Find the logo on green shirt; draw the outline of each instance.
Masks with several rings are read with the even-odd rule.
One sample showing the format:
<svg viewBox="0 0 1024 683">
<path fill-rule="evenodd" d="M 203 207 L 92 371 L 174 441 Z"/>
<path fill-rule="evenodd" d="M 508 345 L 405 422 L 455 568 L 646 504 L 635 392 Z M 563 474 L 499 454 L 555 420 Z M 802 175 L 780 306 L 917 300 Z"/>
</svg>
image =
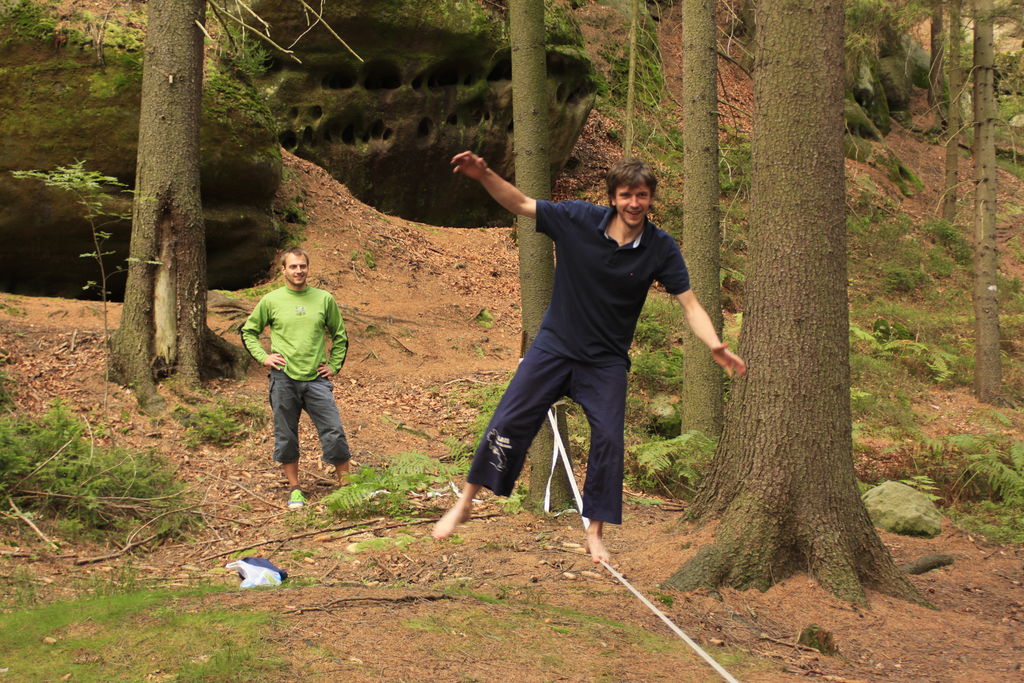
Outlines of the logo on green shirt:
<svg viewBox="0 0 1024 683">
<path fill-rule="evenodd" d="M 303 316 L 306 314 L 306 310 L 305 306 L 295 306 L 295 314 L 298 316 Z"/>
</svg>

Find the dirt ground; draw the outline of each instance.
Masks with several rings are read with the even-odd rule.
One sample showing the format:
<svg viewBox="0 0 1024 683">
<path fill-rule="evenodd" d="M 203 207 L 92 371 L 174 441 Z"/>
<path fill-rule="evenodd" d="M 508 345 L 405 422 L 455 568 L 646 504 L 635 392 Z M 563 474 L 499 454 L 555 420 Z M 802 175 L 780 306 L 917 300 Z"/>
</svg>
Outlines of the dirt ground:
<svg viewBox="0 0 1024 683">
<path fill-rule="evenodd" d="M 429 540 L 430 523 L 451 497 L 421 500 L 422 517 L 410 522 L 380 519 L 359 528 L 346 519 L 324 529 L 283 509 L 287 488 L 271 460 L 269 427 L 233 449 L 185 448 L 181 428 L 173 419 L 156 422 L 135 413 L 130 394 L 114 387 L 106 414 L 125 444 L 163 451 L 201 499 L 206 526 L 193 540 L 168 543 L 148 552 L 78 566 L 74 563 L 117 551 L 61 539 L 65 555 L 48 555 L 25 528 L 0 527 L 0 563 L 27 568 L 50 597 L 71 595 L 75 576 L 115 574 L 129 562 L 142 576 L 167 585 L 186 585 L 197 580 L 236 581 L 221 569 L 228 553 L 246 548 L 288 569 L 297 588 L 275 592 L 222 594 L 207 600 L 279 609 L 285 615 L 280 647 L 311 640 L 335 655 L 302 665 L 312 678 L 340 671 L 353 680 L 493 679 L 493 661 L 515 665 L 521 680 L 714 680 L 714 673 L 684 647 L 652 613 L 582 553 L 579 519 L 507 514 L 489 498 L 479 508 L 480 517 L 461 527 L 458 543 Z M 508 229 L 473 230 L 436 228 L 400 221 L 362 205 L 318 167 L 288 156 L 292 182 L 304 186 L 313 284 L 333 291 L 343 308 L 351 340 L 350 355 L 334 390 L 358 462 L 380 467 L 396 454 L 411 451 L 446 458 L 446 437 L 464 438 L 475 412 L 465 407 L 465 388 L 504 378 L 515 365 L 518 349 L 516 256 Z M 768 591 L 675 594 L 658 586 L 700 546 L 702 534 L 683 525 L 680 505 L 668 500 L 656 505 L 627 491 L 625 523 L 608 534 L 617 568 L 686 632 L 711 651 L 741 653 L 734 674 L 742 680 L 769 681 L 813 677 L 836 681 L 1009 681 L 1024 678 L 1022 549 L 991 545 L 949 526 L 934 540 L 882 535 L 899 563 L 938 551 L 954 556 L 954 565 L 911 578 L 936 611 L 871 594 L 868 608 L 853 607 L 826 594 L 804 575 L 786 579 Z M 99 303 L 1 295 L 0 335 L 19 410 L 37 413 L 59 396 L 94 423 L 102 420 L 101 312 Z M 591 634 L 575 647 L 555 631 L 533 646 L 553 648 L 564 668 L 556 671 L 516 643 L 496 642 L 486 660 L 445 646 L 474 624 L 519 616 L 526 605 L 583 628 L 566 610 L 579 610 L 615 622 L 620 640 Z M 316 435 L 303 418 L 304 477 L 313 505 L 334 486 L 315 466 Z M 798 632 L 811 623 L 833 632 L 840 654 L 831 658 L 794 644 Z M 245 381 L 214 383 L 215 395 L 263 398 L 266 373 L 252 366 Z M 656 657 L 632 640 L 628 627 L 648 632 L 666 649 Z M 370 538 L 407 536 L 403 541 L 376 549 L 353 545 Z M 950 421 L 958 418 L 968 396 L 941 404 Z M 541 636 L 519 623 L 516 637 L 530 644 Z M 486 330 L 475 319 L 485 307 L 496 321 Z M 213 314 L 210 325 L 223 331 L 233 320 Z M 432 630 L 404 627 L 427 619 L 438 626 Z M 617 653 L 597 658 L 600 641 Z M 473 595 L 503 596 L 498 603 L 482 602 Z"/>
<path fill-rule="evenodd" d="M 429 539 L 430 525 L 452 495 L 418 500 L 422 514 L 412 519 L 339 520 L 325 528 L 312 524 L 313 516 L 285 511 L 286 485 L 270 458 L 270 426 L 234 448 L 186 447 L 181 426 L 171 419 L 155 420 L 137 414 L 130 393 L 103 382 L 102 311 L 99 303 L 0 295 L 0 341 L 18 410 L 36 415 L 58 397 L 91 423 L 108 422 L 125 446 L 156 449 L 172 460 L 200 502 L 205 526 L 195 537 L 125 554 L 65 537 L 62 554 L 48 553 L 25 526 L 0 525 L 0 572 L 24 568 L 48 598 L 71 597 L 81 577 L 115 575 L 129 565 L 144 578 L 165 586 L 186 586 L 198 581 L 238 582 L 222 565 L 237 550 L 269 558 L 291 573 L 290 583 L 276 591 L 230 592 L 204 597 L 207 602 L 279 611 L 284 622 L 273 645 L 312 680 L 341 675 L 346 680 L 717 680 L 717 676 L 635 598 L 584 554 L 578 516 L 553 519 L 507 513 L 489 497 L 452 542 Z M 333 291 L 343 310 L 351 341 L 348 361 L 333 386 L 357 462 L 380 467 L 399 452 L 418 451 L 441 459 L 449 455 L 446 438 L 465 439 L 475 412 L 466 406 L 466 389 L 506 378 L 518 357 L 517 257 L 510 229 L 439 229 L 387 216 L 361 204 L 319 168 L 285 153 L 291 179 L 282 196 L 301 193 L 309 218 L 305 246 L 311 252 L 311 284 Z M 1024 556 L 1018 546 L 994 546 L 947 524 L 935 540 L 881 534 L 899 564 L 936 551 L 954 556 L 953 565 L 910 578 L 935 610 L 870 593 L 868 607 L 853 606 L 827 595 L 806 575 L 791 576 L 765 592 L 679 593 L 658 587 L 706 541 L 706 532 L 685 525 L 680 504 L 627 492 L 624 525 L 610 529 L 607 540 L 617 568 L 690 636 L 721 658 L 742 681 L 1024 681 Z M 578 168 L 559 182 L 556 197 L 589 186 L 610 157 L 606 119 L 593 115 L 577 150 Z M 924 178 L 941 168 L 941 152 L 898 127 L 888 142 Z M 314 512 L 334 484 L 315 464 L 318 440 L 304 417 L 302 474 Z M 966 392 L 935 392 L 933 424 L 961 424 L 974 405 Z M 264 398 L 266 373 L 254 366 L 242 382 L 215 382 L 208 388 L 217 396 Z M 832 632 L 839 654 L 829 657 L 795 643 L 800 630 L 812 623 Z M 749 108 L 749 92 L 738 69 L 727 67 L 721 88 Z M 235 318 L 228 309 L 214 307 L 209 324 L 226 335 Z M 908 210 L 925 211 L 935 200 L 934 193 L 901 201 Z M 476 321 L 484 308 L 494 317 L 489 329 Z M 850 173 L 880 173 L 849 162 Z M 360 544 L 375 537 L 395 539 L 392 543 Z M 449 172 L 441 158 L 429 172 Z M 118 305 L 113 304 L 109 324 L 116 327 Z"/>
</svg>

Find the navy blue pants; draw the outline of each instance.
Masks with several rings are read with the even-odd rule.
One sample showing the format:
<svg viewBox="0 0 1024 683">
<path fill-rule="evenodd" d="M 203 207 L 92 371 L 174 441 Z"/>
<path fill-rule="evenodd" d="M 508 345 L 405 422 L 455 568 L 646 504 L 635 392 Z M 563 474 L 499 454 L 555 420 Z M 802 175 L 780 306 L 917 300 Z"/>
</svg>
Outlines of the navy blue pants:
<svg viewBox="0 0 1024 683">
<path fill-rule="evenodd" d="M 500 402 L 476 451 L 467 479 L 471 483 L 481 485 L 500 495 L 510 495 L 522 469 L 528 449 L 546 417 L 547 410 L 561 397 L 568 396 L 582 406 L 591 428 L 591 439 L 586 478 L 583 491 L 583 516 L 590 520 L 621 524 L 624 439 L 623 435 L 627 374 L 626 364 L 598 367 L 555 355 L 532 346 L 522 361 Z"/>
</svg>

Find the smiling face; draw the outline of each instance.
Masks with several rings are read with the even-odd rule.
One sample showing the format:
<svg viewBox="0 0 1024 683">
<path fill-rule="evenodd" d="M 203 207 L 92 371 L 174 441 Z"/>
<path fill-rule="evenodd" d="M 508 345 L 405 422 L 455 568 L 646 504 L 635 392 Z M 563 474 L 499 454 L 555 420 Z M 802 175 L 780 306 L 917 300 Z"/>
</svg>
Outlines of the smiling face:
<svg viewBox="0 0 1024 683">
<path fill-rule="evenodd" d="M 303 255 L 289 253 L 285 255 L 282 270 L 284 274 L 287 286 L 293 290 L 301 290 L 305 288 L 308 274 L 308 259 Z"/>
<path fill-rule="evenodd" d="M 616 212 L 616 218 L 630 231 L 635 231 L 643 228 L 653 198 L 652 193 L 645 183 L 633 186 L 622 185 L 617 187 L 611 199 L 613 207 Z"/>
</svg>

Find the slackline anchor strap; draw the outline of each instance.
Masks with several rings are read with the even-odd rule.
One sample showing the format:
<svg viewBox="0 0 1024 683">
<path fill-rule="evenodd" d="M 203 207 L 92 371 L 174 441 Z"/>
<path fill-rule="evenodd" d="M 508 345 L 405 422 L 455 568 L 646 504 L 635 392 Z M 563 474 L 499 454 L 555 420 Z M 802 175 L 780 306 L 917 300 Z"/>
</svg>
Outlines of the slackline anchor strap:
<svg viewBox="0 0 1024 683">
<path fill-rule="evenodd" d="M 734 677 L 648 599 L 606 561 L 601 561 L 602 565 L 609 573 L 632 593 L 716 671 L 728 683 L 739 683 Z M 544 511 L 550 513 L 550 498 L 552 481 L 559 460 L 565 468 L 576 503 L 577 509 L 582 514 L 582 500 L 565 447 L 561 440 L 556 418 L 553 410 L 549 409 L 547 414 L 552 430 L 554 443 L 551 468 L 544 497 Z M 585 529 L 589 528 L 589 519 L 580 516 Z"/>
</svg>

